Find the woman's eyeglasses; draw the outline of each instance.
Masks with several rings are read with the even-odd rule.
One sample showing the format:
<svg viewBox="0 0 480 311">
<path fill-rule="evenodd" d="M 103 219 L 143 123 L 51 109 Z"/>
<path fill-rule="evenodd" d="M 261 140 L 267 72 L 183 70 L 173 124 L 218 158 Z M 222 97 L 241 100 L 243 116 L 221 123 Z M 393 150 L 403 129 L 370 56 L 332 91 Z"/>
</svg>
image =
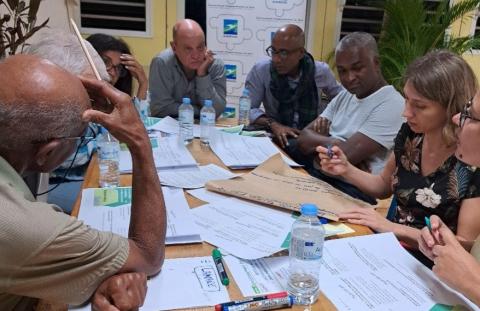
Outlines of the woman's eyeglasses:
<svg viewBox="0 0 480 311">
<path fill-rule="evenodd" d="M 460 112 L 459 127 L 461 128 L 463 127 L 467 119 L 470 119 L 476 121 L 480 121 L 480 119 L 478 119 L 472 116 L 470 111 L 472 104 L 473 98 L 466 103 L 461 113 Z"/>
<path fill-rule="evenodd" d="M 114 70 L 115 70 L 119 77 L 122 78 L 126 76 L 127 74 L 127 70 L 123 64 L 114 65 L 112 61 L 109 57 L 106 57 L 102 56 L 102 60 L 104 61 L 107 71 Z"/>
</svg>

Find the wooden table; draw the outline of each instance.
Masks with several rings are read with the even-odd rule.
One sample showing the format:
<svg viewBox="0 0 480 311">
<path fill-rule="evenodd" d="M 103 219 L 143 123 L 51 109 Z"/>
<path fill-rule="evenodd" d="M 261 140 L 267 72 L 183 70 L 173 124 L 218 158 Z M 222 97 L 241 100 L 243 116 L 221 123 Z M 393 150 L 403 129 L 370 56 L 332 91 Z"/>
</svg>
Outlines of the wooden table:
<svg viewBox="0 0 480 311">
<path fill-rule="evenodd" d="M 210 256 L 213 248 L 210 244 L 204 242 L 200 244 L 178 245 L 170 245 L 166 247 L 165 258 L 174 258 L 204 256 Z M 211 150 L 202 147 L 198 139 L 196 139 L 188 147 L 193 156 L 200 165 L 204 165 L 212 163 L 225 168 L 225 166 Z M 98 169 L 97 158 L 93 157 L 86 173 L 82 188 L 99 188 L 98 180 L 99 174 Z M 326 310 L 324 311 L 337 310 L 334 306 L 325 296 L 321 295 L 316 303 L 311 306 L 295 306 L 287 310 Z M 352 236 L 371 234 L 371 230 L 367 227 L 349 224 L 356 233 L 330 237 L 330 239 Z M 231 283 L 228 287 L 229 295 L 232 300 L 244 298 L 233 278 L 231 278 Z M 188 203 L 192 209 L 206 203 L 204 202 L 186 193 L 185 192 Z M 132 181 L 132 175 L 121 175 L 120 182 L 120 186 L 130 186 Z M 80 204 L 80 197 L 78 197 L 71 215 L 78 215 Z M 213 310 L 212 306 L 207 308 L 196 308 L 187 310 Z M 236 173 L 248 172 L 250 170 L 235 170 Z"/>
</svg>

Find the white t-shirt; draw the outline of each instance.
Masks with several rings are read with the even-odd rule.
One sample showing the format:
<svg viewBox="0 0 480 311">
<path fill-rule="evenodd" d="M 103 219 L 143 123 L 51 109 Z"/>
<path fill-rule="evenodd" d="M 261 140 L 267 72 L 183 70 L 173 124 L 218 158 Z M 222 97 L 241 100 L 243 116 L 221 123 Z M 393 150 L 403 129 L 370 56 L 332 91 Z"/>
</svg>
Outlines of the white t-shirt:
<svg viewBox="0 0 480 311">
<path fill-rule="evenodd" d="M 387 152 L 374 155 L 371 159 L 370 165 L 372 173 L 377 174 L 383 169 L 386 160 L 394 144 L 394 140 L 404 120 L 402 114 L 404 107 L 404 99 L 401 95 L 394 87 L 389 85 L 381 88 L 366 98 L 359 99 L 354 95 L 345 90 L 341 92 L 329 103 L 327 107 L 321 115 L 331 121 L 330 130 L 330 135 L 335 138 L 345 141 L 358 132 L 363 134 L 386 148 Z"/>
</svg>

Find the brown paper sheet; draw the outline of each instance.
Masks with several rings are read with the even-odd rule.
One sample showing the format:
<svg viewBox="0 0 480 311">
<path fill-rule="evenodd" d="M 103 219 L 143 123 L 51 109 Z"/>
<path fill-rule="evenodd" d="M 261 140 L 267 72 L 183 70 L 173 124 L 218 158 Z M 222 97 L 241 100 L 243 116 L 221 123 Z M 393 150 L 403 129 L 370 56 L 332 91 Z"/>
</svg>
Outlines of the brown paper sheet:
<svg viewBox="0 0 480 311">
<path fill-rule="evenodd" d="M 331 186 L 327 183 L 313 177 L 297 171 L 291 168 L 284 162 L 279 154 L 273 156 L 259 166 L 251 172 L 230 180 L 222 180 L 210 181 L 205 185 L 208 190 L 226 194 L 248 200 L 287 209 L 295 211 L 299 211 L 300 204 L 305 203 L 313 203 L 317 205 L 319 209 L 318 215 L 329 219 L 337 221 L 339 213 L 351 207 L 357 206 L 364 207 L 373 207 L 373 206 L 360 200 L 355 199 Z"/>
</svg>

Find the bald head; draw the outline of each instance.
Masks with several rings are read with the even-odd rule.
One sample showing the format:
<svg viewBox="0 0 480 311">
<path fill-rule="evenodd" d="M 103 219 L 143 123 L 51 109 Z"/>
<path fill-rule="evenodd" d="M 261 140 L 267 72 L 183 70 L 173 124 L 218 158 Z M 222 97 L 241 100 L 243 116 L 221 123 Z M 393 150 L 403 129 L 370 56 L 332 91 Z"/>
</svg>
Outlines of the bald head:
<svg viewBox="0 0 480 311">
<path fill-rule="evenodd" d="M 194 37 L 196 38 L 201 37 L 203 38 L 203 41 L 205 41 L 205 36 L 203 31 L 201 27 L 196 21 L 189 19 L 184 19 L 179 21 L 174 25 L 173 30 L 173 38 L 174 42 Z"/>
<path fill-rule="evenodd" d="M 304 47 L 305 43 L 305 36 L 304 32 L 299 26 L 292 24 L 288 24 L 283 26 L 276 31 L 274 35 L 273 40 L 279 41 L 290 42 L 294 44 L 296 48 Z"/>
<path fill-rule="evenodd" d="M 31 55 L 16 55 L 8 58 L 0 63 L 0 118 L 0 149 L 19 150 L 23 147 L 31 146 L 32 142 L 43 142 L 56 137 L 63 137 L 76 136 L 85 125 L 81 119 L 83 113 L 89 106 L 89 98 L 80 80 L 71 74 L 50 62 Z"/>
</svg>

